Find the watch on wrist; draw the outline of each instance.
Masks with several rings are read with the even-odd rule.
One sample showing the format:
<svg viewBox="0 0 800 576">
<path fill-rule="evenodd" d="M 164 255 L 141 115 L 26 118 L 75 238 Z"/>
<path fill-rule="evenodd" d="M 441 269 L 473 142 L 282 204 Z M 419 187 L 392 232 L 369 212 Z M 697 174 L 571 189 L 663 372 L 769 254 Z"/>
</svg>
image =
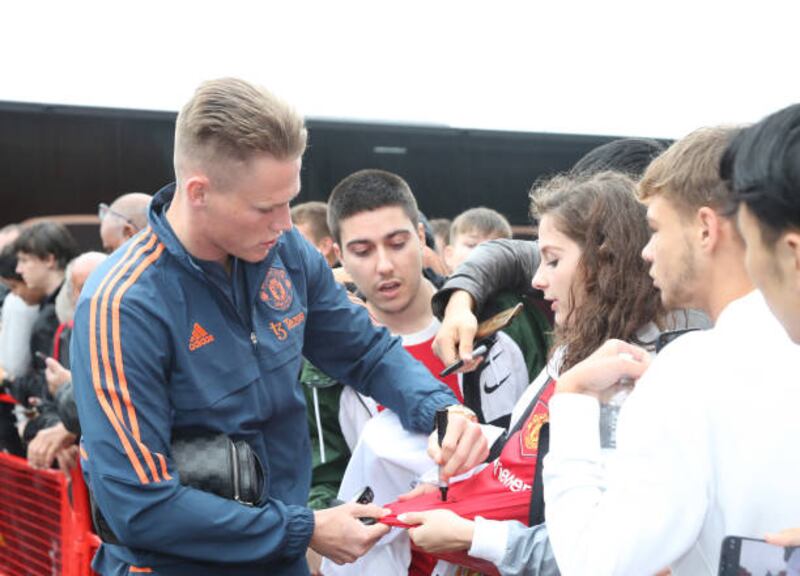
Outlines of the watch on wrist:
<svg viewBox="0 0 800 576">
<path fill-rule="evenodd" d="M 474 411 L 467 407 L 461 404 L 454 404 L 447 407 L 448 413 L 451 414 L 459 414 L 467 418 L 473 422 L 478 422 L 478 418 Z"/>
</svg>

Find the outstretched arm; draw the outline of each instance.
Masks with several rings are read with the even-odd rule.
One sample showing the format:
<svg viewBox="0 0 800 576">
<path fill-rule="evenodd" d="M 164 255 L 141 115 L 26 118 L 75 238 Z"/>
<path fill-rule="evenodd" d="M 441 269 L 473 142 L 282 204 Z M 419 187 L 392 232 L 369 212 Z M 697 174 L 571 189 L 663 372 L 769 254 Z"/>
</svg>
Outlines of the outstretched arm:
<svg viewBox="0 0 800 576">
<path fill-rule="evenodd" d="M 433 313 L 442 320 L 450 296 L 457 290 L 464 290 L 474 299 L 476 312 L 481 310 L 491 296 L 505 290 L 524 293 L 532 291 L 531 282 L 540 260 L 537 241 L 501 239 L 481 243 L 472 251 L 467 259 L 453 273 L 432 300 Z"/>
<path fill-rule="evenodd" d="M 443 321 L 434 343 L 434 350 L 446 366 L 460 359 L 464 361 L 463 371 L 470 371 L 480 363 L 480 358 L 472 359 L 473 343 L 478 323 L 477 318 L 481 310 L 491 297 L 503 291 L 527 293 L 532 291 L 531 281 L 540 259 L 537 242 L 503 239 L 482 243 L 473 250 L 469 257 L 454 273 L 434 296 L 432 302 L 433 312 Z"/>
</svg>

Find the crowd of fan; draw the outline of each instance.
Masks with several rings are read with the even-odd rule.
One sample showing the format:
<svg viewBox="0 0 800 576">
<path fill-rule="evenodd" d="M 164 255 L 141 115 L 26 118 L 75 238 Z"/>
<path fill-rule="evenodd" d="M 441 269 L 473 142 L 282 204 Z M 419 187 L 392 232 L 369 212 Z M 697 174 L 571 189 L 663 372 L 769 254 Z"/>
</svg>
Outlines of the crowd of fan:
<svg viewBox="0 0 800 576">
<path fill-rule="evenodd" d="M 72 390 L 69 352 L 75 306 L 86 279 L 105 258 L 107 254 L 92 251 L 79 253 L 78 245 L 66 226 L 54 221 L 40 220 L 27 226 L 8 224 L 0 230 L 0 377 L 3 389 L 0 405 L 0 450 L 19 456 L 27 457 L 32 467 L 40 469 L 56 465 L 66 471 L 77 463 L 80 428 Z M 109 205 L 104 203 L 99 206 L 100 240 L 105 251 L 111 253 L 146 225 L 146 209 L 151 196 L 143 193 L 131 193 L 120 196 Z"/>
<path fill-rule="evenodd" d="M 652 574 L 670 569 L 691 575 L 716 572 L 722 538 L 732 533 L 758 537 L 800 524 L 800 499 L 788 480 L 800 471 L 792 440 L 800 431 L 794 414 L 800 388 L 790 381 L 800 355 L 756 289 L 745 262 L 754 238 L 773 230 L 753 220 L 763 206 L 747 195 L 760 186 L 785 186 L 797 197 L 800 113 L 796 106 L 780 113 L 796 132 L 776 152 L 787 161 L 781 184 L 773 172 L 752 184 L 743 179 L 777 158 L 759 159 L 752 129 L 716 128 L 699 130 L 667 147 L 653 140 L 620 139 L 590 152 L 570 171 L 533 186 L 530 211 L 538 230 L 538 241 L 514 240 L 508 220 L 489 207 L 470 208 L 452 220 L 424 218 L 409 185 L 397 174 L 368 168 L 347 176 L 333 189 L 328 202 L 309 202 L 292 207 L 293 225 L 325 259 L 355 306 L 365 306 L 373 322 L 388 329 L 466 408 L 492 447 L 484 468 L 458 478 L 440 447 L 425 435 L 407 432 L 394 414 L 369 397 L 335 381 L 306 359 L 297 378 L 305 395 L 313 466 L 308 506 L 319 511 L 349 499 L 363 484 L 371 485 L 376 503 L 392 510 L 381 521 L 396 527 L 355 563 L 341 565 L 308 548 L 307 561 L 312 574 L 456 574 L 457 565 L 504 574 Z M 71 467 L 76 461 L 80 431 L 70 379 L 69 343 L 73 314 L 83 283 L 106 255 L 94 252 L 80 254 L 65 227 L 48 221 L 0 229 L 0 280 L 4 287 L 0 333 L 0 375 L 5 391 L 0 408 L 2 450 L 26 457 L 34 468 Z M 100 209 L 103 247 L 110 253 L 147 226 L 148 195 L 129 194 Z M 476 340 L 479 322 L 519 304 L 523 312 L 503 330 Z M 451 500 L 440 501 L 438 481 L 450 479 Z M 800 544 L 789 532 L 771 538 L 778 544 Z M 463 371 L 442 377 L 444 368 L 461 359 Z M 476 358 L 471 353 L 480 343 L 486 347 Z"/>
</svg>

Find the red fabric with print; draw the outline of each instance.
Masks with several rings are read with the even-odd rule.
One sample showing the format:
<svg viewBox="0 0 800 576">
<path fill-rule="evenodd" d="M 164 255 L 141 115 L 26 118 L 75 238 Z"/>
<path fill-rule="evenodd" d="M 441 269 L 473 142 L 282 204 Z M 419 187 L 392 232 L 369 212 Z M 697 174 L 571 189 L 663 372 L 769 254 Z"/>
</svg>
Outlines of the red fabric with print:
<svg viewBox="0 0 800 576">
<path fill-rule="evenodd" d="M 438 376 L 445 366 L 439 358 L 433 352 L 432 347 L 434 335 L 430 339 L 420 343 L 411 345 L 403 345 L 404 349 L 416 359 L 424 364 L 431 374 L 446 385 L 455 395 L 459 403 L 463 404 L 463 395 L 460 389 L 459 380 L 459 375 L 454 373 L 442 378 Z M 382 411 L 386 408 L 381 405 L 377 406 L 378 411 Z"/>
<path fill-rule="evenodd" d="M 414 358 L 423 363 L 432 375 L 449 387 L 456 397 L 459 403 L 463 404 L 463 395 L 460 389 L 459 382 L 459 375 L 454 373 L 442 378 L 438 375 L 444 370 L 445 366 L 439 357 L 435 355 L 432 348 L 434 337 L 433 335 L 429 340 L 413 345 L 404 345 L 404 347 Z"/>
<path fill-rule="evenodd" d="M 548 403 L 555 390 L 555 380 L 549 379 L 538 398 L 535 406 L 519 430 L 509 437 L 499 457 L 477 474 L 461 482 L 450 484 L 446 503 L 442 502 L 439 491 L 426 494 L 410 500 L 384 505 L 393 512 L 379 520 L 391 526 L 409 528 L 396 517 L 402 513 L 438 509 L 448 509 L 467 519 L 473 519 L 477 516 L 494 520 L 516 520 L 528 526 L 530 513 L 531 493 L 538 455 L 539 432 L 543 424 L 548 421 Z M 441 554 L 435 557 L 456 564 L 486 572 L 487 562 L 470 557 L 464 552 Z"/>
</svg>

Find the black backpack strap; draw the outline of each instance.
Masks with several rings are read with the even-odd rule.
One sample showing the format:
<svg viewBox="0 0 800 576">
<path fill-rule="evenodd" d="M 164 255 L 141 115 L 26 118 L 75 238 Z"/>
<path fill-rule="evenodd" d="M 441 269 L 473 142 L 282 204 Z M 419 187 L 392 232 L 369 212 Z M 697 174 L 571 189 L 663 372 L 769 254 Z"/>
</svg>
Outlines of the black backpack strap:
<svg viewBox="0 0 800 576">
<path fill-rule="evenodd" d="M 667 345 L 679 337 L 687 333 L 699 330 L 699 328 L 685 328 L 687 329 L 682 329 L 662 332 L 657 338 L 655 346 L 655 352 L 658 353 Z"/>
<path fill-rule="evenodd" d="M 482 408 L 481 396 L 480 379 L 484 370 L 488 365 L 488 355 L 486 360 L 477 369 L 470 372 L 462 373 L 462 389 L 464 400 L 464 405 L 473 411 L 478 419 L 479 423 L 487 424 Z M 487 349 L 487 356 L 498 340 L 495 333 L 474 344 L 476 346 L 485 345 Z"/>
<path fill-rule="evenodd" d="M 531 500 L 529 511 L 529 526 L 535 526 L 544 523 L 545 519 L 545 507 L 543 491 L 543 482 L 542 478 L 543 468 L 543 461 L 549 450 L 549 423 L 544 423 L 539 431 L 538 450 L 534 477 L 532 485 Z"/>
<path fill-rule="evenodd" d="M 486 423 L 481 405 L 480 384 L 480 376 L 481 372 L 480 368 L 476 370 L 462 374 L 462 389 L 464 401 L 464 405 L 470 409 L 475 413 L 479 423 Z"/>
</svg>

